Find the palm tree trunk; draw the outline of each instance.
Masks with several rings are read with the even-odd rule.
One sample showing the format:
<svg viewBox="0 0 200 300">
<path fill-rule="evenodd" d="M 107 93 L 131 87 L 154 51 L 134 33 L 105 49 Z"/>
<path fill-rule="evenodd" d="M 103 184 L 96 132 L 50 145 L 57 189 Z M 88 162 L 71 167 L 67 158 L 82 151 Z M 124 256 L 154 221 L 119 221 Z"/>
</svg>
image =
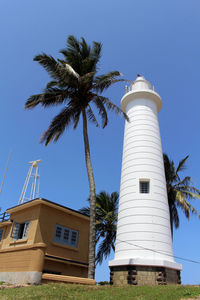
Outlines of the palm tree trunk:
<svg viewBox="0 0 200 300">
<path fill-rule="evenodd" d="M 82 112 L 83 120 L 83 135 L 84 139 L 85 155 L 86 166 L 87 170 L 90 189 L 90 228 L 89 249 L 89 263 L 88 274 L 88 278 L 94 279 L 95 275 L 95 255 L 96 235 L 96 228 L 95 230 L 96 222 L 96 195 L 94 177 L 91 163 L 90 152 L 89 142 L 87 128 L 87 120 L 85 111 L 83 108 Z"/>
</svg>

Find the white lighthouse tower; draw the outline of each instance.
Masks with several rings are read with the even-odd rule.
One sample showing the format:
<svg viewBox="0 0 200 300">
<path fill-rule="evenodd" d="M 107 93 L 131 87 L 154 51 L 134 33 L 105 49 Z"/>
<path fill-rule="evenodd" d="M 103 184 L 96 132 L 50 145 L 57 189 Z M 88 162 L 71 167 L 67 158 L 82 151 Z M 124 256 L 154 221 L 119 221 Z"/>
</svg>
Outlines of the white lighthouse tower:
<svg viewBox="0 0 200 300">
<path fill-rule="evenodd" d="M 116 245 L 114 260 L 109 262 L 111 273 L 111 283 L 116 284 L 135 284 L 139 285 L 150 284 L 159 284 L 180 283 L 180 272 L 182 266 L 174 262 L 169 212 L 166 188 L 166 184 L 158 119 L 157 115 L 161 108 L 162 104 L 161 98 L 154 90 L 149 82 L 142 77 L 140 74 L 121 100 L 121 108 L 129 116 L 129 122 L 126 121 L 124 135 L 124 141 L 119 206 Z"/>
</svg>

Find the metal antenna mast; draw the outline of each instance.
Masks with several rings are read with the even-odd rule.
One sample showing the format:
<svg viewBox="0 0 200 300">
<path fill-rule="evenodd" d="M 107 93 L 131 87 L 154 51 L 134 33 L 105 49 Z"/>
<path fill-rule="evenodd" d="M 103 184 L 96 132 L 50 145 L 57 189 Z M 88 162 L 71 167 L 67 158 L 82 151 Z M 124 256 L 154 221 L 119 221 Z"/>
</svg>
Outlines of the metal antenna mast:
<svg viewBox="0 0 200 300">
<path fill-rule="evenodd" d="M 12 149 L 9 154 L 7 162 L 6 167 L 3 178 L 0 189 L 0 195 L 2 191 L 2 190 L 6 175 L 8 167 L 12 153 Z"/>
<path fill-rule="evenodd" d="M 40 176 L 38 172 L 38 163 L 42 161 L 40 160 L 36 160 L 34 161 L 29 162 L 30 166 L 25 182 L 23 187 L 22 192 L 20 196 L 19 203 L 17 204 L 21 204 L 25 201 L 29 201 L 39 197 L 39 182 Z M 29 182 L 32 177 L 32 181 L 30 191 L 30 196 L 28 197 L 26 196 L 28 185 L 29 187 Z"/>
</svg>

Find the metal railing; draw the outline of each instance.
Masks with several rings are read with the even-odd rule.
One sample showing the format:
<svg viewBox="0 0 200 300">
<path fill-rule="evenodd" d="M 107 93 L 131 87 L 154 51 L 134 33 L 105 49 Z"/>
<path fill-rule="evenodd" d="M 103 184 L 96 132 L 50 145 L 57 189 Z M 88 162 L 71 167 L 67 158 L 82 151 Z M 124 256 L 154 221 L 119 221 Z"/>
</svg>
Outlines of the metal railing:
<svg viewBox="0 0 200 300">
<path fill-rule="evenodd" d="M 134 88 L 135 83 L 134 83 L 129 86 L 126 85 L 125 88 L 125 94 L 133 90 Z M 155 91 L 155 87 L 149 84 L 149 89 L 153 91 Z"/>
<path fill-rule="evenodd" d="M 4 222 L 9 220 L 10 218 L 10 214 L 9 214 L 5 212 L 1 214 L 0 215 L 0 222 Z"/>
</svg>

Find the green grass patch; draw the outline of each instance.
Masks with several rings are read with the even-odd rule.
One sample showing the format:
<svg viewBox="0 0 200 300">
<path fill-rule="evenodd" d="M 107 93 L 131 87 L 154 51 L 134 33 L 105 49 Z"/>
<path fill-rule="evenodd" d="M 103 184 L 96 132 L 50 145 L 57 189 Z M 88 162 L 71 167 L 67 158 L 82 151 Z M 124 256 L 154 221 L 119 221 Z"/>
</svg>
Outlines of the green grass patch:
<svg viewBox="0 0 200 300">
<path fill-rule="evenodd" d="M 186 299 L 190 298 L 192 299 L 200 297 L 200 286 L 132 286 L 124 287 L 102 286 L 86 286 L 82 285 L 54 284 L 44 284 L 44 285 L 15 288 L 12 288 L 0 290 L 0 300 L 21 300 L 25 299 L 44 300 L 69 300 L 129 300 L 171 300 Z"/>
</svg>

